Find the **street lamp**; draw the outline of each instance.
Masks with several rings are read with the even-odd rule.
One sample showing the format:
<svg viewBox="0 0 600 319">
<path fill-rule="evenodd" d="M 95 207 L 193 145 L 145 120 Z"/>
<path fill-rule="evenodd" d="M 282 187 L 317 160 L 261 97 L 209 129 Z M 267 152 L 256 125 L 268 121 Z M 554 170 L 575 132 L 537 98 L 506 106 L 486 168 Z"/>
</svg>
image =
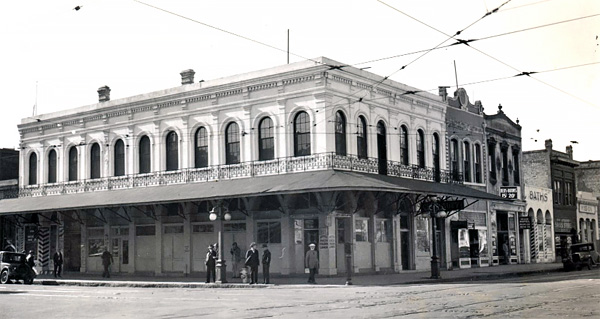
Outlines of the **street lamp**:
<svg viewBox="0 0 600 319">
<path fill-rule="evenodd" d="M 209 218 L 212 222 L 218 220 L 218 259 L 216 263 L 216 283 L 227 283 L 226 276 L 226 264 L 223 253 L 224 249 L 223 226 L 223 220 L 227 221 L 231 220 L 231 214 L 226 210 L 219 204 L 211 209 L 209 216 Z"/>
<path fill-rule="evenodd" d="M 442 210 L 440 211 L 436 211 L 438 204 L 435 198 L 432 198 L 429 205 L 430 211 L 430 215 L 432 219 L 432 228 L 433 232 L 432 241 L 432 248 L 431 271 L 431 279 L 441 279 L 440 270 L 440 263 L 438 255 L 437 238 L 437 218 L 445 218 L 447 215 L 446 211 Z"/>
</svg>

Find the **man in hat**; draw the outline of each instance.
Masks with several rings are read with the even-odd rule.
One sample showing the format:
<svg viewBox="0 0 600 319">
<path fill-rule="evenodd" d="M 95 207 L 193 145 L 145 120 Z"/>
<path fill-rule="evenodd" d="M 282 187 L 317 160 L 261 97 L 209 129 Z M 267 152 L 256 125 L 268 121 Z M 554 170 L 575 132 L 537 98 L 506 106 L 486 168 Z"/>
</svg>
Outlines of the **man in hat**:
<svg viewBox="0 0 600 319">
<path fill-rule="evenodd" d="M 208 247 L 208 251 L 207 251 L 205 263 L 207 272 L 206 279 L 206 283 L 210 283 L 211 276 L 214 283 L 216 280 L 216 264 L 217 254 L 215 250 L 213 245 L 209 245 Z"/>
<path fill-rule="evenodd" d="M 230 250 L 230 252 L 232 256 L 232 262 L 233 278 L 239 278 L 240 276 L 239 264 L 241 260 L 241 250 L 237 244 L 237 242 L 233 242 L 232 247 Z"/>
<path fill-rule="evenodd" d="M 103 273 L 103 277 L 108 278 L 110 278 L 110 271 L 109 267 L 113 262 L 113 257 L 106 247 L 104 247 L 104 251 L 101 256 L 103 266 L 104 270 Z"/>
<path fill-rule="evenodd" d="M 269 267 L 270 269 L 271 254 L 268 248 L 268 246 L 266 243 L 262 245 L 264 249 L 262 257 L 263 273 L 264 284 L 269 284 L 270 278 Z"/>
<path fill-rule="evenodd" d="M 309 269 L 309 276 L 308 283 L 315 284 L 316 284 L 315 279 L 315 274 L 316 274 L 319 267 L 319 261 L 318 252 L 314 249 L 316 248 L 316 244 L 312 243 L 310 245 L 309 243 L 310 250 L 306 252 L 305 259 L 305 267 Z"/>
<path fill-rule="evenodd" d="M 250 276 L 251 280 L 250 284 L 257 284 L 258 282 L 258 267 L 260 263 L 259 258 L 259 253 L 257 249 L 256 248 L 256 244 L 257 243 L 253 242 L 250 244 L 250 248 L 247 252 L 246 255 L 245 266 L 250 268 Z"/>
</svg>

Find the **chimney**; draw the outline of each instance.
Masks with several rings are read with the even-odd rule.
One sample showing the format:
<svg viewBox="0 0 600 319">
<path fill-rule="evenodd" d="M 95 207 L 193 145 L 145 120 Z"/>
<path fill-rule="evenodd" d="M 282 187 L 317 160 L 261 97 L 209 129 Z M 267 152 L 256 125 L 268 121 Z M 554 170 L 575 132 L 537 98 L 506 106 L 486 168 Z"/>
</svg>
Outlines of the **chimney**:
<svg viewBox="0 0 600 319">
<path fill-rule="evenodd" d="M 97 91 L 99 95 L 99 102 L 105 102 L 110 100 L 110 88 L 107 86 L 102 86 L 104 87 L 100 87 Z"/>
<path fill-rule="evenodd" d="M 551 151 L 553 146 L 552 144 L 552 140 L 551 139 L 547 139 L 546 141 L 545 139 L 545 146 L 546 150 Z"/>
<path fill-rule="evenodd" d="M 573 159 L 573 149 L 572 145 L 568 145 L 567 147 L 566 145 L 566 152 L 570 159 Z"/>
<path fill-rule="evenodd" d="M 194 77 L 195 73 L 194 70 L 190 69 L 188 69 L 180 72 L 181 78 L 181 84 L 183 85 L 190 84 L 194 83 Z"/>
<path fill-rule="evenodd" d="M 449 86 L 438 86 L 438 87 L 439 96 L 441 96 L 443 101 L 447 101 L 447 88 L 449 88 Z"/>
</svg>

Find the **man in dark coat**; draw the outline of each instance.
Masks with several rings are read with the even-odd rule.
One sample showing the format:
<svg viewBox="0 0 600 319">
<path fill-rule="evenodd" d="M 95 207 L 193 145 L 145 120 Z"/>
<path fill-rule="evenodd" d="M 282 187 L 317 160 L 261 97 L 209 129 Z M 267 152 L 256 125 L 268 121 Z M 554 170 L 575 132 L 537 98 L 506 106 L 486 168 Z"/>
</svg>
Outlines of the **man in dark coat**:
<svg viewBox="0 0 600 319">
<path fill-rule="evenodd" d="M 207 272 L 206 279 L 206 283 L 210 283 L 211 276 L 213 282 L 216 282 L 216 265 L 217 253 L 215 250 L 213 245 L 209 245 L 208 247 L 208 251 L 206 255 L 205 265 L 206 265 Z"/>
<path fill-rule="evenodd" d="M 57 250 L 54 254 L 53 256 L 54 270 L 54 278 L 61 277 L 61 276 L 63 261 L 63 255 L 61 251 Z"/>
<path fill-rule="evenodd" d="M 264 284 L 269 284 L 270 280 L 270 272 L 269 272 L 271 257 L 271 253 L 268 248 L 268 244 L 263 244 L 262 246 L 264 249 L 262 257 L 263 273 Z"/>
<path fill-rule="evenodd" d="M 246 254 L 245 266 L 250 268 L 250 276 L 251 280 L 250 284 L 254 284 L 258 283 L 258 267 L 260 263 L 259 258 L 259 253 L 257 249 L 256 248 L 256 243 L 252 242 L 249 249 Z"/>
<path fill-rule="evenodd" d="M 32 250 L 29 250 L 28 254 L 26 256 L 26 262 L 32 269 L 35 265 L 35 257 Z"/>
<path fill-rule="evenodd" d="M 105 249 L 101 256 L 102 262 L 104 268 L 103 277 L 108 278 L 110 278 L 110 273 L 109 268 L 110 266 L 113 262 L 113 258 L 111 253 L 106 249 Z"/>
<path fill-rule="evenodd" d="M 316 248 L 316 244 L 312 243 L 310 245 L 309 243 L 310 250 L 306 252 L 305 261 L 305 267 L 309 269 L 309 276 L 308 283 L 315 284 L 316 284 L 315 278 L 315 274 L 317 273 L 319 266 L 319 259 L 318 252 L 314 249 Z"/>
</svg>

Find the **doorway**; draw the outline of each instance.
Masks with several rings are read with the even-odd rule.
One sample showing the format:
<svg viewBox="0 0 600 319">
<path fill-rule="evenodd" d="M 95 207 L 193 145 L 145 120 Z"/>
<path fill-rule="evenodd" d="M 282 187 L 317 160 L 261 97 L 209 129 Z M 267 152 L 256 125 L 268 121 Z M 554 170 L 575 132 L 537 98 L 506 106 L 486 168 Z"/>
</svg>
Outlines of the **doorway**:
<svg viewBox="0 0 600 319">
<path fill-rule="evenodd" d="M 318 244 L 319 234 L 319 221 L 317 217 L 313 219 L 304 219 L 304 255 L 306 255 L 306 252 L 310 250 L 309 244 L 313 243 L 316 245 L 316 249 L 318 249 L 319 243 Z"/>
</svg>

